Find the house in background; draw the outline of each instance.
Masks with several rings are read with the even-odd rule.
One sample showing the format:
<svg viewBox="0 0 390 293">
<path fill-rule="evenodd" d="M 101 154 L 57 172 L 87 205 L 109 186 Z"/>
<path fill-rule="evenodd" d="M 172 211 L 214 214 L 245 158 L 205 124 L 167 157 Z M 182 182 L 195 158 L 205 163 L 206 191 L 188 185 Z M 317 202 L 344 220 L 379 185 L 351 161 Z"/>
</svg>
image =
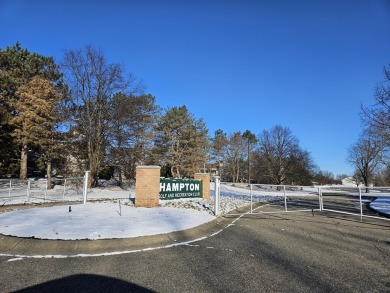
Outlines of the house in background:
<svg viewBox="0 0 390 293">
<path fill-rule="evenodd" d="M 200 166 L 199 171 L 202 173 L 206 173 L 210 174 L 211 178 L 213 176 L 220 176 L 220 171 L 222 167 L 222 163 L 212 163 L 208 164 L 204 164 L 201 168 Z"/>
</svg>

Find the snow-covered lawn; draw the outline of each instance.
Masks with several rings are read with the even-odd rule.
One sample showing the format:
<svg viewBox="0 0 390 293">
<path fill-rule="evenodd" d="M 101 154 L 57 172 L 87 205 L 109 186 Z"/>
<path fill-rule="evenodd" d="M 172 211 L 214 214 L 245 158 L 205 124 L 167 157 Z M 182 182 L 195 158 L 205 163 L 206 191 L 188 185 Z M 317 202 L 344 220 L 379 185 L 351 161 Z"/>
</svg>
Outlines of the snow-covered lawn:
<svg viewBox="0 0 390 293">
<path fill-rule="evenodd" d="M 172 207 L 160 208 L 135 208 L 131 206 L 117 203 L 91 203 L 74 205 L 70 206 L 66 205 L 43 208 L 34 208 L 21 210 L 0 214 L 0 233 L 6 235 L 10 235 L 22 237 L 32 237 L 44 239 L 63 239 L 67 240 L 86 239 L 102 239 L 125 238 L 135 237 L 167 233 L 192 228 L 207 222 L 211 221 L 216 218 L 205 211 L 199 211 L 192 209 L 181 209 Z"/>
</svg>

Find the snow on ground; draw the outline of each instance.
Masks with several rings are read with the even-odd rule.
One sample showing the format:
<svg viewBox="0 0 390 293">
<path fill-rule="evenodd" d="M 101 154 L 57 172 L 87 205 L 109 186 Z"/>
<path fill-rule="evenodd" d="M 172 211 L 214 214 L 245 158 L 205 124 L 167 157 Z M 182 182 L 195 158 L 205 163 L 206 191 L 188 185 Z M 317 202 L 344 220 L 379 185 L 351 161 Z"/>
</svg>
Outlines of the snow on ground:
<svg viewBox="0 0 390 293">
<path fill-rule="evenodd" d="M 91 203 L 74 205 L 70 206 L 66 205 L 56 206 L 44 208 L 34 208 L 21 210 L 0 214 L 0 233 L 4 235 L 10 235 L 22 237 L 31 237 L 43 239 L 62 239 L 66 240 L 87 239 L 105 239 L 137 237 L 141 236 L 161 234 L 192 228 L 207 222 L 212 221 L 215 217 L 204 211 L 198 211 L 191 209 L 180 209 L 172 207 L 160 208 L 135 208 L 128 205 L 124 205 L 117 203 Z"/>
<path fill-rule="evenodd" d="M 81 203 L 81 195 L 74 197 L 65 197 L 70 203 L 58 206 L 33 208 L 14 211 L 0 214 L 0 234 L 23 237 L 32 237 L 44 239 L 106 239 L 135 237 L 167 233 L 191 228 L 213 220 L 214 202 L 213 198 L 208 200 L 200 198 L 169 200 L 161 200 L 158 208 L 135 208 L 133 204 L 135 189 L 124 190 L 115 186 L 111 186 L 103 188 L 95 188 L 89 191 L 87 205 L 77 204 L 71 201 L 76 199 Z M 220 210 L 222 214 L 227 213 L 233 210 L 250 204 L 248 190 L 234 187 L 228 187 L 221 191 Z M 15 198 L 6 196 L 3 204 L 26 204 L 48 202 L 62 200 L 61 196 L 48 192 L 45 197 L 41 194 L 33 196 L 19 195 Z M 279 197 L 279 194 L 261 195 L 261 191 L 255 191 L 253 195 L 253 202 L 265 202 Z"/>
<path fill-rule="evenodd" d="M 24 209 L 0 214 L 0 234 L 24 237 L 32 237 L 44 239 L 62 239 L 66 240 L 83 239 L 102 239 L 125 238 L 161 234 L 188 229 L 214 220 L 214 184 L 211 184 L 211 199 L 206 200 L 201 198 L 170 200 L 161 200 L 158 208 L 135 208 L 133 205 L 135 190 L 131 188 L 124 190 L 116 186 L 107 186 L 103 188 L 94 188 L 88 192 L 88 204 L 82 205 L 82 195 L 78 193 L 64 195 L 55 191 L 47 191 L 45 195 L 37 192 L 28 196 L 22 193 L 15 197 L 6 194 L 4 197 L 0 197 L 0 205 L 19 204 L 43 203 L 60 201 L 66 204 L 58 206 Z M 265 202 L 283 198 L 285 192 L 288 197 L 301 196 L 318 196 L 318 188 L 310 187 L 288 187 L 284 190 L 271 185 L 260 185 L 252 186 L 252 192 L 247 184 L 221 184 L 220 213 L 225 214 L 240 207 L 249 205 L 251 197 L 254 202 Z M 390 214 L 390 197 L 381 197 L 369 205 L 382 213 Z"/>
<path fill-rule="evenodd" d="M 370 203 L 370 207 L 378 212 L 383 214 L 390 215 L 390 197 L 378 197 L 377 199 Z"/>
</svg>

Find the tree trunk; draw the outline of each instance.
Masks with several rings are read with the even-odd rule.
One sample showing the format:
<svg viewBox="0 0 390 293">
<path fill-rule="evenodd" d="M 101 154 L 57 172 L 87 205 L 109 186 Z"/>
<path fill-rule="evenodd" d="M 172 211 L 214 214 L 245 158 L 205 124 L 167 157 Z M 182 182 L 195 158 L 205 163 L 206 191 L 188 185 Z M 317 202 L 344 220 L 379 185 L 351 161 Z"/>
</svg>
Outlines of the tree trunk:
<svg viewBox="0 0 390 293">
<path fill-rule="evenodd" d="M 363 178 L 363 182 L 366 188 L 366 193 L 369 193 L 369 168 L 368 163 L 364 163 L 364 165 L 363 165 L 361 174 Z"/>
<path fill-rule="evenodd" d="M 123 168 L 119 167 L 119 183 L 118 181 L 119 186 L 123 187 L 122 186 L 123 184 L 122 180 L 123 182 L 122 175 L 122 169 Z"/>
<path fill-rule="evenodd" d="M 181 178 L 180 176 L 180 172 L 178 166 L 172 166 L 171 169 L 172 177 L 175 178 Z M 175 170 L 176 168 L 176 172 Z"/>
<path fill-rule="evenodd" d="M 88 189 L 91 189 L 92 187 L 93 180 L 94 180 L 92 172 L 90 171 L 88 174 L 88 186 L 87 184 Z"/>
<path fill-rule="evenodd" d="M 97 174 L 100 161 L 99 160 L 99 150 L 94 150 L 92 147 L 92 143 L 90 142 L 89 141 L 88 150 L 89 169 L 88 188 L 92 188 L 92 187 L 97 185 Z"/>
<path fill-rule="evenodd" d="M 364 192 L 369 193 L 369 181 L 367 176 L 366 176 L 362 179 L 364 179 L 364 184 L 366 188 L 365 189 L 366 191 Z"/>
<path fill-rule="evenodd" d="M 27 165 L 28 149 L 27 145 L 23 145 L 21 151 L 20 169 L 20 179 L 22 180 L 26 180 L 27 178 Z"/>
<path fill-rule="evenodd" d="M 51 161 L 52 160 L 48 159 L 47 166 L 47 174 L 46 172 L 47 178 L 47 189 L 52 189 L 51 178 L 52 168 Z"/>
<path fill-rule="evenodd" d="M 96 167 L 94 156 L 93 154 L 89 154 L 89 165 L 88 182 L 88 189 L 92 188 L 94 185 L 94 181 L 96 173 L 97 165 Z"/>
</svg>

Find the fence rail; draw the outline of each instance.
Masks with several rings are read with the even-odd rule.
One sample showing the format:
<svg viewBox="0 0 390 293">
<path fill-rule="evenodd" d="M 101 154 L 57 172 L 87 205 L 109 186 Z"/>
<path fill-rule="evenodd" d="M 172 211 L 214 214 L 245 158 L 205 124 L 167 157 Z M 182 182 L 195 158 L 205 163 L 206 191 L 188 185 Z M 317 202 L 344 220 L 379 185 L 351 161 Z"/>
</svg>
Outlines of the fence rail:
<svg viewBox="0 0 390 293">
<path fill-rule="evenodd" d="M 334 186 L 306 186 L 280 185 L 237 183 L 221 182 L 218 189 L 221 193 L 222 197 L 231 194 L 239 194 L 246 195 L 250 209 L 249 214 L 282 213 L 295 212 L 305 212 L 324 211 L 357 216 L 375 218 L 389 220 L 388 215 L 390 208 L 390 187 L 356 187 Z M 271 201 L 267 204 L 261 206 L 261 212 L 259 207 L 253 208 L 259 200 L 259 197 L 274 196 L 276 200 Z"/>
<path fill-rule="evenodd" d="M 31 179 L 26 180 L 12 179 L 0 179 L 0 205 L 32 203 L 43 202 L 79 201 L 83 201 L 84 195 L 84 177 L 76 177 L 72 178 L 59 179 L 57 178 L 51 180 L 51 188 L 48 188 L 46 179 L 41 179 L 37 180 Z"/>
</svg>

